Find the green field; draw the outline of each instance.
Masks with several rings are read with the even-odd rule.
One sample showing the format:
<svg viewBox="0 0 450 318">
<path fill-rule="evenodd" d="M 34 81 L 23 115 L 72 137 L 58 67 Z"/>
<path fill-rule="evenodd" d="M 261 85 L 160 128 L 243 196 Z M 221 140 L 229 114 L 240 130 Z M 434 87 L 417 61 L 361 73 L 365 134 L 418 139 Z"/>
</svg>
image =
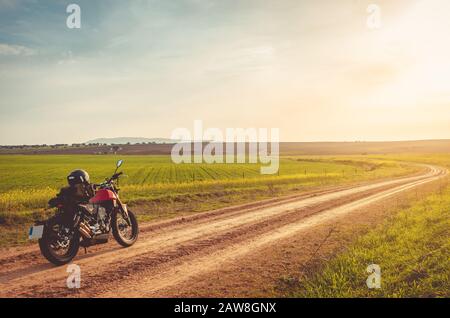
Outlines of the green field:
<svg viewBox="0 0 450 318">
<path fill-rule="evenodd" d="M 103 178 L 111 175 L 115 167 L 116 159 L 124 159 L 125 163 L 122 169 L 128 177 L 122 179 L 124 185 L 133 185 L 137 186 L 153 184 L 191 183 L 195 181 L 209 181 L 262 178 L 257 164 L 172 164 L 170 156 L 88 156 L 83 155 L 75 156 L 54 155 L 46 156 L 18 156 L 0 156 L 0 173 L 2 180 L 0 187 L 0 193 L 4 193 L 10 190 L 23 189 L 58 188 L 66 184 L 66 176 L 71 170 L 81 168 L 87 170 L 91 175 L 92 182 L 100 182 Z M 291 158 L 285 158 L 281 160 L 279 176 L 283 176 L 299 174 L 322 175 L 326 173 L 353 173 L 355 165 L 363 167 L 363 162 L 349 162 L 345 164 L 330 160 L 323 161 Z M 371 168 L 373 164 L 367 162 L 367 168 Z"/>
<path fill-rule="evenodd" d="M 410 174 L 418 169 L 398 162 L 361 156 L 347 157 L 281 157 L 279 173 L 275 175 L 260 175 L 260 164 L 173 164 L 169 156 L 120 156 L 125 162 L 121 169 L 126 175 L 121 181 L 122 198 L 134 208 L 141 220 L 147 220 L 175 215 L 181 212 L 195 212 L 245 202 L 304 191 L 316 187 Z M 17 225 L 27 225 L 44 216 L 42 211 L 49 199 L 56 194 L 59 188 L 66 185 L 66 176 L 72 170 L 81 168 L 87 170 L 91 177 L 91 182 L 100 182 L 113 173 L 118 156 L 82 155 L 2 155 L 0 159 L 0 233 L 4 236 L 12 229 L 17 230 Z M 13 242 L 23 240 L 24 236 L 18 232 Z"/>
</svg>

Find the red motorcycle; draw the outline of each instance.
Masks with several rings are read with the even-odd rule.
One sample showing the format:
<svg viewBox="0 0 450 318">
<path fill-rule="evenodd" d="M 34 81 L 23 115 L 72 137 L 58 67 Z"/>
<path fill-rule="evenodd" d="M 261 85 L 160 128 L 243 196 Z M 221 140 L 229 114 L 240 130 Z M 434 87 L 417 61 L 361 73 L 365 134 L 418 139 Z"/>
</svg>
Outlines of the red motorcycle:
<svg viewBox="0 0 450 318">
<path fill-rule="evenodd" d="M 138 237 L 139 229 L 136 217 L 119 198 L 118 182 L 122 172 L 116 172 L 123 162 L 119 160 L 114 174 L 103 183 L 92 186 L 93 196 L 89 198 L 87 202 L 78 202 L 74 205 L 69 206 L 62 200 L 53 200 L 53 204 L 57 209 L 56 214 L 48 219 L 37 223 L 30 230 L 29 237 L 38 239 L 41 252 L 46 259 L 56 265 L 63 265 L 69 263 L 77 254 L 80 246 L 87 248 L 89 246 L 107 243 L 111 232 L 116 241 L 125 248 L 134 244 Z"/>
</svg>

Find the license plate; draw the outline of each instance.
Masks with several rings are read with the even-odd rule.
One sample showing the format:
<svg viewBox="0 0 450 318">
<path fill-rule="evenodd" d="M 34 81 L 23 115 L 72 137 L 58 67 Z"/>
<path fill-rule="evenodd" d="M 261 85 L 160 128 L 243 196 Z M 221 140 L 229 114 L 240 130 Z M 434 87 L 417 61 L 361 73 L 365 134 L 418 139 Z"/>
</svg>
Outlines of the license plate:
<svg viewBox="0 0 450 318">
<path fill-rule="evenodd" d="M 38 239 L 42 238 L 43 235 L 44 225 L 40 225 L 36 226 L 32 226 L 29 231 L 29 240 Z"/>
</svg>

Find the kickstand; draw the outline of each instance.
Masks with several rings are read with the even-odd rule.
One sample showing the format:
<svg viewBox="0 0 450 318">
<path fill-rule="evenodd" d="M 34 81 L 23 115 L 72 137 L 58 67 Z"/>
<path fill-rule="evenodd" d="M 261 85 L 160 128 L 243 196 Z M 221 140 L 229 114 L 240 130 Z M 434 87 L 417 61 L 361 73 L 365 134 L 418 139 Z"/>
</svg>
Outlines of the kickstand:
<svg viewBox="0 0 450 318">
<path fill-rule="evenodd" d="M 87 247 L 84 247 L 85 254 L 87 254 Z"/>
</svg>

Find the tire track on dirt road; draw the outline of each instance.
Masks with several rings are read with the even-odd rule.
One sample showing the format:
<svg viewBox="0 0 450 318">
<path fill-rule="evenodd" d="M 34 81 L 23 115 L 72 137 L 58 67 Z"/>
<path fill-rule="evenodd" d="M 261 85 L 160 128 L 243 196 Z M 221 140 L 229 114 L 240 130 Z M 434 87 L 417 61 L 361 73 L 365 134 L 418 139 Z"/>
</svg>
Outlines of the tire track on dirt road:
<svg viewBox="0 0 450 318">
<path fill-rule="evenodd" d="M 447 174 L 446 170 L 431 166 L 427 166 L 428 171 L 421 175 L 332 190 L 280 200 L 274 200 L 262 205 L 250 205 L 246 208 L 231 208 L 214 211 L 155 223 L 144 227 L 143 234 L 133 248 L 124 249 L 110 246 L 100 248 L 93 253 L 75 258 L 74 263 L 80 266 L 82 271 L 82 288 L 76 291 L 67 289 L 66 284 L 67 275 L 65 266 L 56 268 L 45 263 L 33 264 L 21 264 L 13 270 L 0 270 L 0 297 L 30 296 L 157 296 L 159 291 L 187 280 L 198 274 L 215 269 L 225 262 L 237 259 L 248 252 L 294 234 L 302 230 L 343 214 L 356 208 L 437 179 Z"/>
</svg>

